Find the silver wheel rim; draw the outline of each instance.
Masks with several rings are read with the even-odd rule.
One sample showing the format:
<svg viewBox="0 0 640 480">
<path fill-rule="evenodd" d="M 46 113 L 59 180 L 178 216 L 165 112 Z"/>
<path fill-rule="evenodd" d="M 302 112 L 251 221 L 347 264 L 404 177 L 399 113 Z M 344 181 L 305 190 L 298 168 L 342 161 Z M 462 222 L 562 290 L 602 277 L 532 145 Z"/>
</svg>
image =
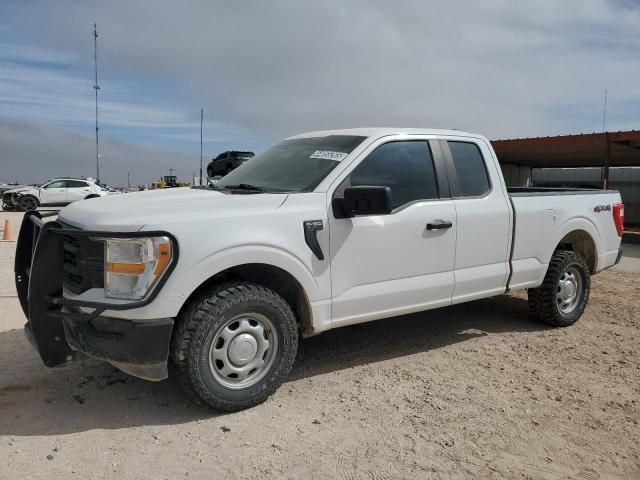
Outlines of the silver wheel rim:
<svg viewBox="0 0 640 480">
<path fill-rule="evenodd" d="M 556 297 L 559 310 L 563 313 L 567 314 L 572 312 L 577 306 L 581 297 L 582 285 L 582 275 L 576 267 L 570 266 L 561 274 L 558 284 Z"/>
<path fill-rule="evenodd" d="M 209 365 L 211 373 L 219 383 L 230 389 L 240 389 L 249 387 L 259 382 L 269 371 L 275 360 L 278 346 L 277 332 L 271 320 L 262 314 L 254 313 L 246 313 L 235 317 L 225 323 L 215 335 L 211 344 L 209 358 Z"/>
</svg>

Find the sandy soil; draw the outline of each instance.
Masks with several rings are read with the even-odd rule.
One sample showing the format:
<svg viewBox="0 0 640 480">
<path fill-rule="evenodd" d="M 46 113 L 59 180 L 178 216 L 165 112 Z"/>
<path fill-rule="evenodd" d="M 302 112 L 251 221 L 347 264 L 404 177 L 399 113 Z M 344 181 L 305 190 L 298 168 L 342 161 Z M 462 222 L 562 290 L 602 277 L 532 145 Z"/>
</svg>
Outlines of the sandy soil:
<svg viewBox="0 0 640 480">
<path fill-rule="evenodd" d="M 571 478 L 585 480 L 640 477 L 640 345 L 638 341 L 640 314 L 640 286 L 638 274 L 615 269 L 594 277 L 591 301 L 585 315 L 574 327 L 552 330 L 529 319 L 524 295 L 504 296 L 430 312 L 340 329 L 304 341 L 290 380 L 264 404 L 244 412 L 222 415 L 190 404 L 170 380 L 155 384 L 133 379 L 104 364 L 89 359 L 54 370 L 44 367 L 19 330 L 0 331 L 0 478 L 134 478 L 139 479 L 184 478 L 293 479 L 316 478 L 376 479 L 395 478 Z M 10 283 L 11 244 L 0 245 L 0 327 L 23 323 Z"/>
</svg>

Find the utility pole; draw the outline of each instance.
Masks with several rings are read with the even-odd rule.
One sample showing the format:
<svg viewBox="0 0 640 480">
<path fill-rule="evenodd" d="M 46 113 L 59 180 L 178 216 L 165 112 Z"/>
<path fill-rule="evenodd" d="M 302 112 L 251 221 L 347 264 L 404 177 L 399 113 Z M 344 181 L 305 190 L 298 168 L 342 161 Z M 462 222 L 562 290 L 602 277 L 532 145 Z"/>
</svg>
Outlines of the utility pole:
<svg viewBox="0 0 640 480">
<path fill-rule="evenodd" d="M 98 91 L 100 88 L 98 84 L 98 74 L 97 51 L 97 39 L 98 35 L 97 30 L 97 25 L 98 24 L 94 23 L 94 55 L 95 77 L 94 89 L 95 91 L 95 119 L 96 127 L 95 125 L 96 139 L 96 180 L 98 184 L 100 180 L 100 170 L 99 161 L 100 157 L 99 148 L 99 137 L 98 114 Z"/>
<path fill-rule="evenodd" d="M 609 174 L 609 168 L 611 148 L 610 140 L 609 135 L 606 131 L 606 124 L 607 102 L 607 90 L 605 90 L 604 97 L 603 124 L 603 129 L 602 129 L 605 142 L 605 149 L 603 166 L 601 172 L 601 181 L 603 190 L 608 188 Z"/>
<path fill-rule="evenodd" d="M 202 186 L 203 184 L 202 177 L 203 179 L 203 110 L 201 107 L 201 111 L 200 140 L 200 174 L 199 185 Z"/>
<path fill-rule="evenodd" d="M 607 103 L 607 94 L 608 94 L 607 90 L 605 90 L 604 95 L 604 101 L 603 120 L 603 129 L 602 127 L 603 134 L 606 130 L 606 123 Z"/>
<path fill-rule="evenodd" d="M 130 172 L 128 172 L 127 175 L 127 183 L 129 189 L 131 185 L 130 184 Z"/>
</svg>

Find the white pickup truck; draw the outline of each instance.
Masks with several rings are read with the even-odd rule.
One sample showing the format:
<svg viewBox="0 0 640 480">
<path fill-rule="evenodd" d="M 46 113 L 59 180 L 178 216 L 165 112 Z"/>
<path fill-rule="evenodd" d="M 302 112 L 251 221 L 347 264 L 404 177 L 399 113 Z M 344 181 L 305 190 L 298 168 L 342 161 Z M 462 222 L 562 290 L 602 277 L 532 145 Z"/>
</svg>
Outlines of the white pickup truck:
<svg viewBox="0 0 640 480">
<path fill-rule="evenodd" d="M 507 189 L 492 147 L 485 137 L 459 131 L 375 128 L 313 132 L 291 137 L 241 165 L 211 188 L 184 188 L 127 194 L 72 204 L 51 220 L 36 212 L 26 214 L 19 236 L 16 258 L 16 286 L 27 319 L 26 333 L 48 367 L 72 360 L 79 352 L 107 361 L 129 374 L 155 381 L 168 377 L 168 365 L 197 401 L 222 410 L 237 410 L 261 403 L 286 379 L 296 356 L 299 338 L 343 326 L 500 295 L 515 289 L 528 289 L 531 312 L 535 318 L 554 326 L 572 325 L 583 314 L 589 296 L 590 276 L 619 262 L 624 210 L 618 191 L 563 189 Z"/>
</svg>

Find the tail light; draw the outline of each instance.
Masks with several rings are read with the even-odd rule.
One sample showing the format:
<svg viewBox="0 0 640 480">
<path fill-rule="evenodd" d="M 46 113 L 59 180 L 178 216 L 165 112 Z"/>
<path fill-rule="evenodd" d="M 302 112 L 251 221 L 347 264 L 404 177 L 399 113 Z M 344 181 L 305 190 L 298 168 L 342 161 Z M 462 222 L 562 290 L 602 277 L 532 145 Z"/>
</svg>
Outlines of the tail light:
<svg viewBox="0 0 640 480">
<path fill-rule="evenodd" d="M 613 208 L 612 212 L 614 221 L 618 236 L 621 237 L 623 236 L 624 218 L 624 203 L 613 204 Z"/>
</svg>

